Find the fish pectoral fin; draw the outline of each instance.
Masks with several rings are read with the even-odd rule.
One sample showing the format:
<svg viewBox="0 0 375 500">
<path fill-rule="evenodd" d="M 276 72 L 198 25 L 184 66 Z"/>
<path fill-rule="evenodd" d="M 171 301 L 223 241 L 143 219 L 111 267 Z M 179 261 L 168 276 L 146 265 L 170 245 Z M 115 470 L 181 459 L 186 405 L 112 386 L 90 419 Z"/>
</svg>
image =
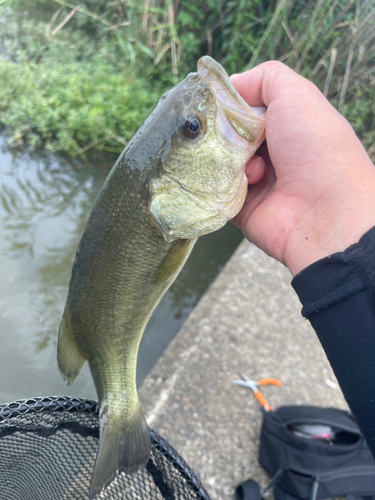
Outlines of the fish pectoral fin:
<svg viewBox="0 0 375 500">
<path fill-rule="evenodd" d="M 74 338 L 71 326 L 70 315 L 66 309 L 65 311 L 60 325 L 59 332 L 57 354 L 58 367 L 63 377 L 70 386 L 78 374 L 87 360 L 82 354 Z"/>
<path fill-rule="evenodd" d="M 97 494 L 104 488 L 110 484 L 117 474 L 123 471 L 127 473 L 131 473 L 135 472 L 140 468 L 145 467 L 149 459 L 151 447 L 151 441 L 149 429 L 145 420 L 139 404 L 138 408 L 130 418 L 115 418 L 113 414 L 107 418 L 103 426 L 101 421 L 99 447 L 91 479 L 89 497 L 90 500 L 94 499 Z"/>
</svg>

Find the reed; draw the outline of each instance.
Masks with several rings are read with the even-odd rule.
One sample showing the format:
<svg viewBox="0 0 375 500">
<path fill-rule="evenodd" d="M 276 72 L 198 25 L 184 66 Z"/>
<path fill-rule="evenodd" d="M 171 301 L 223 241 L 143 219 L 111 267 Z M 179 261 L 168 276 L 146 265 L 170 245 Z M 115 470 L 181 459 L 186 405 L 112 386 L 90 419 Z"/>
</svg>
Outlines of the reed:
<svg viewBox="0 0 375 500">
<path fill-rule="evenodd" d="M 50 18 L 45 24 L 45 36 L 50 45 L 69 33 L 94 33 L 97 47 L 112 65 L 114 72 L 120 71 L 126 79 L 130 73 L 147 89 L 160 92 L 170 87 L 190 71 L 194 71 L 197 59 L 207 53 L 221 62 L 229 73 L 244 71 L 254 65 L 270 59 L 280 60 L 316 84 L 326 96 L 348 119 L 371 154 L 375 153 L 375 5 L 373 0 L 133 0 L 115 0 L 111 2 L 100 0 L 41 0 L 50 13 Z M 104 137 L 123 136 L 114 127 L 96 137 L 91 137 L 88 144 L 79 143 L 78 147 L 82 149 Z M 35 0 L 0 0 L 14 6 L 31 3 Z M 104 147 L 99 141 L 96 147 Z"/>
</svg>

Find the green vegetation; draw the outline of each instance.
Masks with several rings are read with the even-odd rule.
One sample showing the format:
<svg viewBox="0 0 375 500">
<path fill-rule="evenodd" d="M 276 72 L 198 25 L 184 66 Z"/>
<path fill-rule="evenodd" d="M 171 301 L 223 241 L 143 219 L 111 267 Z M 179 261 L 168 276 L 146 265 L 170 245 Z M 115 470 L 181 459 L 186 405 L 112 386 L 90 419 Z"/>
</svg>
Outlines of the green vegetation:
<svg viewBox="0 0 375 500">
<path fill-rule="evenodd" d="M 375 156 L 375 7 L 372 0 L 227 0 L 118 0 L 112 3 L 101 0 L 39 0 L 0 0 L 3 5 L 0 26 L 0 123 L 9 129 L 9 143 L 17 145 L 26 142 L 33 147 L 43 145 L 49 149 L 74 155 L 91 147 L 120 152 L 123 143 L 129 140 L 162 93 L 195 68 L 197 59 L 206 52 L 219 60 L 229 73 L 242 71 L 267 59 L 279 59 L 316 83 L 334 105 L 348 118 L 368 150 Z"/>
<path fill-rule="evenodd" d="M 84 61 L 46 68 L 34 63 L 23 62 L 18 65 L 0 62 L 0 70 L 2 85 L 0 104 L 2 111 L 1 121 L 12 129 L 11 143 L 19 145 L 24 138 L 32 148 L 44 144 L 51 151 L 64 151 L 73 155 L 92 146 L 101 147 L 104 142 L 106 150 L 116 150 L 128 141 L 157 100 L 157 94 L 149 89 L 145 90 L 142 86 L 142 81 L 113 71 L 113 66 L 96 57 L 91 65 Z"/>
<path fill-rule="evenodd" d="M 153 88 L 141 77 L 137 77 L 134 68 L 125 71 L 124 67 L 111 60 L 98 43 L 81 31 L 69 29 L 50 39 L 45 36 L 46 25 L 40 22 L 36 25 L 32 20 L 23 21 L 21 35 L 17 35 L 18 24 L 10 19 L 8 25 L 0 28 L 7 57 L 0 61 L 0 122 L 11 131 L 9 141 L 10 145 L 20 145 L 25 142 L 33 148 L 42 145 L 52 152 L 59 151 L 74 155 L 93 146 L 111 151 L 121 151 L 124 143 L 129 140 L 155 104 L 161 90 Z M 104 49 L 110 50 L 108 43 Z"/>
</svg>

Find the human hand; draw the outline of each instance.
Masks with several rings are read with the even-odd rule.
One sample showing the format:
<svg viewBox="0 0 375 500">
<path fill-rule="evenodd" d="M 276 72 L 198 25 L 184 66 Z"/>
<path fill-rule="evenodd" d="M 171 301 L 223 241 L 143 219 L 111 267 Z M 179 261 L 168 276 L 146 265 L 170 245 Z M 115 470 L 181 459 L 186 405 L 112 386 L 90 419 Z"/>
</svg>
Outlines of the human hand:
<svg viewBox="0 0 375 500">
<path fill-rule="evenodd" d="M 266 123 L 266 141 L 246 166 L 249 185 L 248 194 L 242 209 L 232 222 L 240 227 L 247 239 L 288 267 L 293 276 L 312 263 L 335 252 L 342 251 L 357 241 L 368 230 L 375 225 L 375 168 L 350 125 L 329 103 L 315 85 L 297 74 L 282 63 L 271 61 L 262 64 L 242 74 L 232 75 L 231 80 L 240 95 L 252 106 L 267 105 Z"/>
</svg>

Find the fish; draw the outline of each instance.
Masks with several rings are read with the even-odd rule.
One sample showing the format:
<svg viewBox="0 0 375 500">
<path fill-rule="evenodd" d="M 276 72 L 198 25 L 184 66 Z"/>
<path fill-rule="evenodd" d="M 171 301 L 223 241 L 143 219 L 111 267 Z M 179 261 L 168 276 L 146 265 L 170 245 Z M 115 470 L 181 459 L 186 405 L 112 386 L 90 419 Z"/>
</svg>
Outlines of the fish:
<svg viewBox="0 0 375 500">
<path fill-rule="evenodd" d="M 57 356 L 59 370 L 68 384 L 72 383 L 84 364 L 88 362 L 98 396 L 100 433 L 98 449 L 90 484 L 89 496 L 91 500 L 121 472 L 132 473 L 147 465 L 151 447 L 150 433 L 138 399 L 136 384 L 136 367 L 139 344 L 146 325 L 153 311 L 184 265 L 198 237 L 221 228 L 241 210 L 249 186 L 243 169 L 264 139 L 265 121 L 263 110 L 252 110 L 236 91 L 223 67 L 208 55 L 197 62 L 197 72 L 191 74 L 161 97 L 155 107 L 123 151 L 107 177 L 95 201 L 75 257 L 67 298 L 59 330 Z"/>
</svg>

